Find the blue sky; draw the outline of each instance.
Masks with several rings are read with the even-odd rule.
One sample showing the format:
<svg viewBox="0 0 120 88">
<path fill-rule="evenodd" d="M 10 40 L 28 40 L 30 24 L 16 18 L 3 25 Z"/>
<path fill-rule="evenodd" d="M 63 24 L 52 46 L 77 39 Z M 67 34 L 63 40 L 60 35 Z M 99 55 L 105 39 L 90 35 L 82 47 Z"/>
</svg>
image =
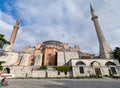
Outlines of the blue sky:
<svg viewBox="0 0 120 88">
<path fill-rule="evenodd" d="M 69 43 L 71 47 L 72 46 L 76 45 L 80 45 L 81 51 L 85 52 L 98 54 L 99 50 L 98 51 L 99 47 L 95 29 L 91 19 L 89 4 L 89 0 L 0 0 L 0 33 L 4 34 L 7 40 L 9 40 L 9 38 L 12 32 L 15 21 L 19 15 L 21 18 L 21 22 L 17 37 L 14 45 L 14 49 L 18 51 L 22 50 L 25 46 L 25 45 L 29 45 L 33 46 L 37 43 L 40 43 L 47 40 L 58 40 L 64 43 Z M 97 15 L 98 15 L 100 24 L 105 37 L 111 48 L 113 49 L 117 46 L 120 46 L 120 40 L 119 42 L 120 34 L 120 19 L 119 21 L 120 15 L 120 10 L 119 12 L 120 4 L 119 6 L 120 2 L 119 0 L 91 0 L 91 4 L 92 3 Z"/>
</svg>

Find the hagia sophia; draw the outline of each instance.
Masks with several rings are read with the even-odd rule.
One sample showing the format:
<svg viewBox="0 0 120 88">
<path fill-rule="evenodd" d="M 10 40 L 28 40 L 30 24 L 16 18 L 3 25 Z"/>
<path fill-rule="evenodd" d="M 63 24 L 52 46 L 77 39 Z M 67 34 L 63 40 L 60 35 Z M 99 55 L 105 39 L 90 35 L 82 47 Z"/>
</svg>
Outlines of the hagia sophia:
<svg viewBox="0 0 120 88">
<path fill-rule="evenodd" d="M 84 52 L 81 51 L 79 45 L 74 45 L 74 47 L 69 46 L 69 43 L 64 43 L 57 40 L 51 40 L 45 41 L 41 43 L 36 43 L 35 47 L 30 47 L 32 46 L 26 45 L 23 50 L 24 51 L 18 52 L 14 51 L 13 48 L 19 27 L 20 20 L 19 17 L 16 21 L 16 23 L 13 28 L 13 32 L 12 33 L 9 41 L 11 45 L 7 45 L 4 51 L 4 52 L 1 53 L 0 57 L 0 61 L 5 61 L 5 63 L 1 65 L 3 65 L 3 73 L 12 74 L 14 74 L 14 77 L 26 77 L 27 74 L 27 77 L 46 77 L 46 71 L 47 73 L 47 77 L 81 77 L 95 75 L 103 76 L 107 75 L 108 76 L 111 74 L 117 76 L 119 76 L 120 74 L 120 65 L 117 59 L 114 59 L 113 55 L 112 54 L 112 50 L 106 40 L 103 33 L 99 23 L 98 21 L 98 17 L 96 14 L 94 9 L 90 3 L 91 19 L 95 27 L 99 43 L 99 56 L 94 55 L 96 54 L 91 54 Z M 53 68 L 55 66 L 70 66 L 71 68 L 71 70 L 66 72 L 57 70 Z M 41 69 L 41 70 L 38 68 L 42 66 L 47 66 L 47 69 L 45 70 Z"/>
</svg>

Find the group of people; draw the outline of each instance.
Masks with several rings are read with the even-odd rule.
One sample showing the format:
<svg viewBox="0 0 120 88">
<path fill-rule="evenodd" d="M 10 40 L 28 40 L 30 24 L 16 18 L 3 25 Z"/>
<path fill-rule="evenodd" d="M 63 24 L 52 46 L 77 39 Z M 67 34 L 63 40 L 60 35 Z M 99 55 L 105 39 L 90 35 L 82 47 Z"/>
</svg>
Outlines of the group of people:
<svg viewBox="0 0 120 88">
<path fill-rule="evenodd" d="M 8 81 L 5 76 L 1 76 L 1 72 L 0 74 L 0 85 L 3 86 L 9 85 Z"/>
</svg>

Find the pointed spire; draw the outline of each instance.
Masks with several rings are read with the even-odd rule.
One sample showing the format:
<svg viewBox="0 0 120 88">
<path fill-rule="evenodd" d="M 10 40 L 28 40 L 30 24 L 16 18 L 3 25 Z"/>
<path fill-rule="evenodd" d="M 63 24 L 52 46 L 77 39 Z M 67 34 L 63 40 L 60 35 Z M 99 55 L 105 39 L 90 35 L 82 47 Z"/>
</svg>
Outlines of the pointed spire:
<svg viewBox="0 0 120 88">
<path fill-rule="evenodd" d="M 91 3 L 90 4 L 90 8 L 91 12 L 95 11 Z"/>
<path fill-rule="evenodd" d="M 95 11 L 90 2 L 90 8 L 91 12 Z"/>
<path fill-rule="evenodd" d="M 20 21 L 20 17 L 19 15 L 16 21 L 16 24 L 15 25 L 19 26 Z"/>
</svg>

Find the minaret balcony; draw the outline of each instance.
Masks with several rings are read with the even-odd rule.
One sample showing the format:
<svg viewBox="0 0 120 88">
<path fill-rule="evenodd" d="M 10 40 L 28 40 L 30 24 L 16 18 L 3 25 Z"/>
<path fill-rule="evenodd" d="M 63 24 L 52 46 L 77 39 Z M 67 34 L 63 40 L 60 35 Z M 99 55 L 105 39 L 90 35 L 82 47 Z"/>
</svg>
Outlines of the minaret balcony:
<svg viewBox="0 0 120 88">
<path fill-rule="evenodd" d="M 92 20 L 97 19 L 98 19 L 98 16 L 95 16 L 91 18 Z"/>
</svg>

